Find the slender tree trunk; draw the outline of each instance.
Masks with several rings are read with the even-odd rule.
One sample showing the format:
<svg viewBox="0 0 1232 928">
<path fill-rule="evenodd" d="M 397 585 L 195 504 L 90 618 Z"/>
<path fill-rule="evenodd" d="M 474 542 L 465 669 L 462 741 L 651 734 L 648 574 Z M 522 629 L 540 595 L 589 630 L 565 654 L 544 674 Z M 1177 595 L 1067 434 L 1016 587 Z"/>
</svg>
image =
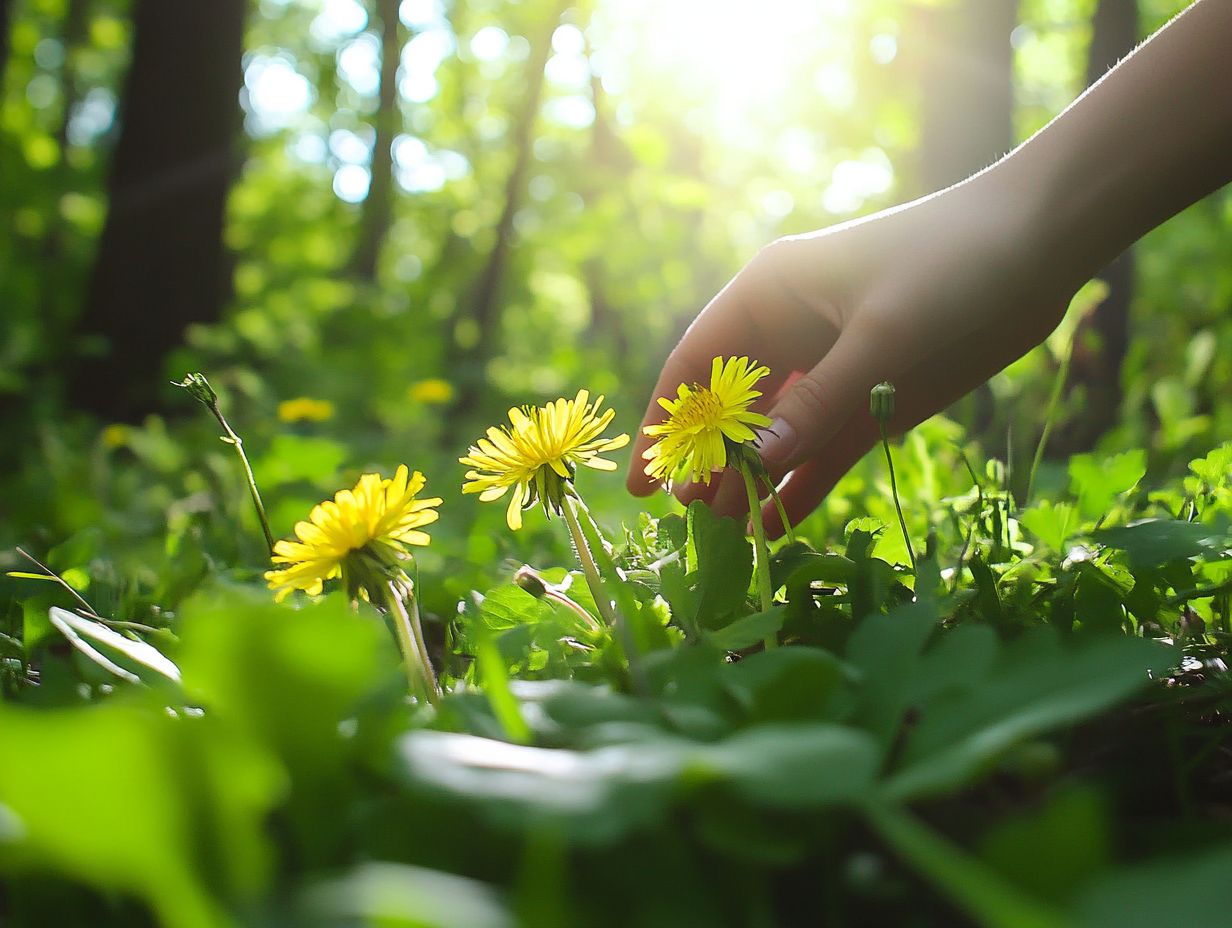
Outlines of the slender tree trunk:
<svg viewBox="0 0 1232 928">
<path fill-rule="evenodd" d="M 3 78 L 5 73 L 10 46 L 11 11 L 13 4 L 12 0 L 0 0 L 0 89 L 3 89 Z"/>
<path fill-rule="evenodd" d="M 921 119 L 921 139 L 917 169 L 920 194 L 948 187 L 990 164 L 1013 147 L 1013 60 L 1010 36 L 1017 22 L 1017 0 L 958 0 L 952 3 L 916 7 L 916 29 L 912 53 L 924 92 Z"/>
<path fill-rule="evenodd" d="M 589 156 L 589 165 L 594 174 L 581 193 L 585 209 L 591 209 L 602 196 L 604 185 L 614 181 L 620 166 L 619 148 L 620 143 L 612 127 L 607 108 L 607 99 L 599 75 L 592 70 L 590 82 L 592 104 L 595 112 L 591 133 Z M 605 261 L 601 253 L 587 258 L 582 265 L 582 276 L 589 296 L 591 324 L 585 336 L 593 343 L 605 338 L 617 357 L 626 357 L 630 348 L 622 316 L 618 308 L 612 304 L 606 283 Z"/>
<path fill-rule="evenodd" d="M 391 225 L 393 210 L 392 144 L 401 124 L 397 79 L 402 46 L 399 13 L 399 0 L 376 0 L 382 52 L 378 111 L 375 122 L 376 131 L 371 163 L 371 179 L 368 193 L 361 212 L 358 243 L 352 258 L 351 272 L 356 278 L 376 280 L 379 257 Z"/>
<path fill-rule="evenodd" d="M 551 51 L 551 38 L 559 22 L 562 6 L 554 5 L 540 32 L 532 40 L 525 80 L 525 92 L 515 119 L 510 142 L 514 152 L 514 158 L 504 185 L 503 208 L 496 226 L 493 244 L 467 301 L 466 314 L 475 324 L 478 335 L 474 348 L 464 352 L 455 340 L 451 349 L 455 362 L 459 362 L 462 384 L 454 410 L 456 415 L 473 409 L 482 386 L 486 364 L 498 348 L 502 291 L 511 253 L 514 218 L 524 199 L 527 175 L 531 159 L 535 124 L 541 105 L 545 67 Z"/>
<path fill-rule="evenodd" d="M 113 158 L 109 182 L 109 206 L 80 325 L 87 356 L 78 363 L 69 390 L 73 405 L 113 419 L 134 419 L 154 408 L 167 373 L 161 368 L 166 353 L 181 342 L 186 325 L 217 320 L 230 291 L 228 261 L 222 241 L 225 202 L 235 168 L 245 0 L 136 0 L 133 8 L 134 44 L 121 110 L 122 127 Z"/>
<path fill-rule="evenodd" d="M 1081 415 L 1059 432 L 1055 448 L 1058 453 L 1072 453 L 1089 450 L 1103 433 L 1115 423 L 1122 398 L 1120 371 L 1129 345 L 1129 311 L 1133 296 L 1135 260 L 1133 249 L 1127 249 L 1098 275 L 1109 287 L 1107 296 L 1077 331 L 1070 377 L 1071 388 L 1082 385 L 1085 392 Z M 1134 48 L 1139 39 L 1139 13 L 1137 0 L 1099 0 L 1092 21 L 1092 39 L 1089 49 L 1086 75 L 1087 85 L 1093 84 Z"/>
</svg>

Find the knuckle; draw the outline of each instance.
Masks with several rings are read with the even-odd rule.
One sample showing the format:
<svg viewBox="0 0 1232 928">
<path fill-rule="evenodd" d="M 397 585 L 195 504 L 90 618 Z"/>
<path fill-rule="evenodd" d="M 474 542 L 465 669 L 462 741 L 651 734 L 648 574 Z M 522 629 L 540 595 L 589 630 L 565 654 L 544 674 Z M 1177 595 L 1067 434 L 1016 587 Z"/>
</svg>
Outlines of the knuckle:
<svg viewBox="0 0 1232 928">
<path fill-rule="evenodd" d="M 793 395 L 804 414 L 810 421 L 825 420 L 833 411 L 834 407 L 833 400 L 829 392 L 812 374 L 803 377 L 795 384 Z"/>
</svg>

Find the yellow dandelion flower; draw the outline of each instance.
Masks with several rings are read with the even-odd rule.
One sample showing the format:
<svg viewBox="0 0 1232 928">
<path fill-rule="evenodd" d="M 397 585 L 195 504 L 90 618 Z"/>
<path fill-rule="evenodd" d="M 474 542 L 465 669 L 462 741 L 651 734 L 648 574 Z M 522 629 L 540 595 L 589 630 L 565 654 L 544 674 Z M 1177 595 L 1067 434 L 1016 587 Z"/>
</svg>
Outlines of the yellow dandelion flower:
<svg viewBox="0 0 1232 928">
<path fill-rule="evenodd" d="M 130 426 L 122 424 L 109 424 L 101 432 L 101 440 L 104 447 L 114 450 L 125 446 L 129 443 L 131 432 Z"/>
<path fill-rule="evenodd" d="M 710 386 L 680 384 L 675 399 L 661 398 L 657 401 L 669 414 L 663 423 L 644 427 L 644 433 L 659 440 L 642 454 L 648 462 L 644 473 L 665 484 L 688 477 L 709 484 L 712 473 L 728 466 L 729 445 L 740 445 L 757 437 L 754 429 L 771 425 L 771 419 L 748 408 L 762 394 L 754 388 L 758 381 L 769 374 L 769 369 L 746 357 L 725 359 L 718 357 L 713 360 Z"/>
<path fill-rule="evenodd" d="M 448 403 L 452 400 L 455 394 L 454 387 L 449 381 L 439 378 L 427 378 L 416 382 L 409 387 L 408 396 L 414 402 L 429 405 L 438 405 Z"/>
<path fill-rule="evenodd" d="M 559 399 L 542 407 L 511 408 L 508 413 L 511 426 L 493 427 L 459 461 L 471 468 L 462 489 L 464 493 L 479 493 L 482 501 L 493 501 L 513 490 L 507 513 L 508 526 L 515 531 L 522 525 L 522 511 L 541 501 L 546 515 L 560 513 L 563 500 L 578 464 L 601 470 L 615 470 L 616 464 L 598 456 L 623 447 L 630 439 L 625 433 L 608 439 L 601 437 L 614 416 L 613 409 L 598 412 L 604 398 L 600 396 L 591 405 L 588 391 L 580 390 L 574 400 Z"/>
<path fill-rule="evenodd" d="M 319 595 L 326 580 L 341 577 L 349 595 L 370 598 L 369 591 L 398 576 L 402 562 L 410 557 L 406 545 L 427 545 L 431 538 L 420 529 L 436 521 L 441 498 L 416 499 L 426 482 L 421 472 L 409 473 L 406 465 L 400 465 L 393 478 L 381 478 L 379 474 L 363 474 L 353 489 L 338 491 L 332 501 L 325 501 L 313 507 L 308 520 L 297 523 L 294 531 L 299 541 L 280 540 L 275 544 L 272 563 L 285 566 L 264 573 L 279 601 L 296 588 Z"/>
<path fill-rule="evenodd" d="M 335 411 L 333 402 L 307 397 L 299 397 L 278 403 L 277 412 L 278 417 L 282 422 L 290 423 L 304 421 L 322 422 L 333 418 Z"/>
</svg>

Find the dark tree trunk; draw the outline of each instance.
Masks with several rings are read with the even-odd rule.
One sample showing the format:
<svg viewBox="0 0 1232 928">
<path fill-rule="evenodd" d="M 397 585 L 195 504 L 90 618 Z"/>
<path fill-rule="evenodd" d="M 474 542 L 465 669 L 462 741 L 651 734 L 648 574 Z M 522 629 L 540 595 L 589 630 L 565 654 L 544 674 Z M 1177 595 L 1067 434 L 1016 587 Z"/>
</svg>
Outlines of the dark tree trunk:
<svg viewBox="0 0 1232 928">
<path fill-rule="evenodd" d="M 108 211 L 81 320 L 82 346 L 91 352 L 79 362 L 69 388 L 74 406 L 114 419 L 135 419 L 155 407 L 165 373 L 161 365 L 167 352 L 179 344 L 189 323 L 216 321 L 229 294 L 229 262 L 223 248 L 222 233 L 226 197 L 236 166 L 244 0 L 136 0 L 134 7 L 134 46 L 122 103 L 121 130 L 111 166 Z"/>
<path fill-rule="evenodd" d="M 472 289 L 464 311 L 477 327 L 478 336 L 474 347 L 464 353 L 455 342 L 450 347 L 463 382 L 455 404 L 455 413 L 463 413 L 473 408 L 482 385 L 486 363 L 499 347 L 500 312 L 502 292 L 511 252 L 514 218 L 524 199 L 527 175 L 532 154 L 534 128 L 541 103 L 545 69 L 551 50 L 551 39 L 563 10 L 554 5 L 543 27 L 533 39 L 526 72 L 525 92 L 515 118 L 510 143 L 514 152 L 514 159 L 504 185 L 503 208 L 496 226 L 492 247 Z"/>
<path fill-rule="evenodd" d="M 361 213 L 358 242 L 352 260 L 351 272 L 354 276 L 368 280 L 376 280 L 379 257 L 391 225 L 393 209 L 392 144 L 402 120 L 398 101 L 397 78 L 402 46 L 399 13 L 399 0 L 375 0 L 382 52 L 378 112 L 375 121 L 375 138 L 371 163 L 371 182 Z"/>
<path fill-rule="evenodd" d="M 924 92 L 918 167 L 919 193 L 928 193 L 956 183 L 992 163 L 1013 146 L 1013 62 L 1010 36 L 1017 22 L 1017 0 L 959 0 L 953 3 L 916 7 L 916 30 L 912 53 Z"/>
<path fill-rule="evenodd" d="M 1087 318 L 1076 332 L 1070 379 L 1071 389 L 1081 386 L 1085 392 L 1081 415 L 1059 432 L 1055 450 L 1061 453 L 1073 453 L 1088 450 L 1116 421 L 1122 397 L 1120 372 L 1129 344 L 1129 311 L 1134 289 L 1134 252 L 1129 248 L 1098 275 L 1108 286 L 1108 296 Z M 1086 77 L 1088 85 L 1095 83 L 1137 44 L 1139 37 L 1139 13 L 1137 0 L 1099 0 L 1092 22 L 1092 39 L 1088 54 Z"/>
<path fill-rule="evenodd" d="M 4 75 L 6 68 L 10 45 L 10 35 L 12 0 L 0 0 L 0 89 L 2 89 Z"/>
</svg>

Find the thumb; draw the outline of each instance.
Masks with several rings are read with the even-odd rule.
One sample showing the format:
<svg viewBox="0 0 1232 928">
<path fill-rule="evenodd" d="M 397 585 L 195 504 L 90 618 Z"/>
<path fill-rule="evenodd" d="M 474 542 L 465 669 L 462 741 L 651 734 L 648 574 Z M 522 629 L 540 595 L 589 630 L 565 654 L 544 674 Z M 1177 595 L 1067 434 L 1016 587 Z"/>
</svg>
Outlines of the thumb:
<svg viewBox="0 0 1232 928">
<path fill-rule="evenodd" d="M 818 454 L 852 416 L 862 411 L 867 414 L 867 395 L 872 386 L 879 381 L 876 364 L 867 356 L 864 340 L 848 329 L 834 344 L 830 350 L 812 370 L 796 381 L 770 412 L 772 423 L 761 435 L 757 447 L 764 463 L 772 474 L 782 475 Z"/>
</svg>

